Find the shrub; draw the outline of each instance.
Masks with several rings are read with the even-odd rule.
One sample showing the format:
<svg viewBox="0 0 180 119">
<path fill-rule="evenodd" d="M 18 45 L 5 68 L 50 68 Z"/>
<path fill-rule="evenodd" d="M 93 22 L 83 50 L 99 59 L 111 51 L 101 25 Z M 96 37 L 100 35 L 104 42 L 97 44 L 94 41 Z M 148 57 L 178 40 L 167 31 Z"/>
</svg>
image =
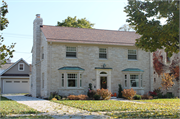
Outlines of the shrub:
<svg viewBox="0 0 180 119">
<path fill-rule="evenodd" d="M 93 97 L 96 93 L 96 91 L 94 90 L 89 90 L 88 92 L 88 96 L 89 98 L 93 98 Z"/>
<path fill-rule="evenodd" d="M 50 99 L 56 101 L 58 99 L 55 98 Z"/>
<path fill-rule="evenodd" d="M 174 95 L 172 93 L 168 92 L 164 95 L 163 94 L 163 98 L 174 98 Z"/>
<path fill-rule="evenodd" d="M 78 99 L 81 100 L 85 100 L 89 97 L 86 95 L 81 95 L 83 94 L 79 95 L 78 94 Z"/>
<path fill-rule="evenodd" d="M 100 99 L 100 95 L 95 94 L 93 97 L 95 100 L 99 100 Z"/>
<path fill-rule="evenodd" d="M 97 89 L 96 94 L 101 96 L 103 100 L 107 100 L 111 98 L 111 92 L 107 89 L 102 89 L 104 88 L 100 89 Z"/>
<path fill-rule="evenodd" d="M 79 95 L 76 96 L 74 95 L 69 95 L 67 98 L 70 100 L 86 100 L 87 99 L 87 95 L 81 95 L 83 94 Z"/>
<path fill-rule="evenodd" d="M 136 100 L 141 100 L 141 95 L 135 95 L 134 98 Z"/>
<path fill-rule="evenodd" d="M 136 95 L 136 90 L 135 92 L 132 88 L 130 89 L 123 89 L 125 90 L 121 91 L 123 96 L 124 97 L 130 100 L 132 100 L 135 95 Z"/>
<path fill-rule="evenodd" d="M 123 90 L 120 83 L 119 85 L 119 89 L 118 94 L 118 98 L 122 98 L 122 92 Z"/>
<path fill-rule="evenodd" d="M 143 95 L 140 97 L 143 99 L 153 99 L 153 96 L 149 96 L 148 93 Z"/>
<path fill-rule="evenodd" d="M 157 93 L 153 91 L 154 92 L 149 91 L 150 96 L 154 96 L 153 97 L 157 96 Z"/>
<path fill-rule="evenodd" d="M 153 92 L 157 93 L 157 98 L 162 98 L 163 97 L 163 93 L 160 89 L 159 87 L 158 89 L 154 89 Z"/>
<path fill-rule="evenodd" d="M 61 99 L 61 96 L 57 95 L 55 95 L 55 97 L 58 101 L 59 100 Z"/>
<path fill-rule="evenodd" d="M 50 95 L 49 100 L 50 100 L 54 98 L 58 99 L 59 101 L 61 99 L 61 95 L 60 97 L 57 92 L 51 92 Z"/>
</svg>

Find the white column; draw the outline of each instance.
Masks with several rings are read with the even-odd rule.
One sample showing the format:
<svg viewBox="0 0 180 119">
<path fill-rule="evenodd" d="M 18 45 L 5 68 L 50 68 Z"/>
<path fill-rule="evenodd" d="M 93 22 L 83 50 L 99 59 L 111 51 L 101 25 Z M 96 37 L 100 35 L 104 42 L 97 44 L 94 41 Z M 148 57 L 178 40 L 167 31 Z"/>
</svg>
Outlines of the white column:
<svg viewBox="0 0 180 119">
<path fill-rule="evenodd" d="M 78 73 L 77 76 L 77 87 L 80 88 L 80 73 Z"/>
<path fill-rule="evenodd" d="M 68 81 L 67 77 L 67 73 L 65 71 L 64 76 L 64 87 L 67 88 L 67 79 Z"/>
<path fill-rule="evenodd" d="M 108 74 L 107 78 L 109 79 L 107 79 L 108 83 L 107 81 L 108 85 L 108 90 L 111 91 L 111 71 L 109 71 Z"/>
<path fill-rule="evenodd" d="M 100 78 L 98 70 L 96 70 L 96 89 L 100 89 Z"/>
<path fill-rule="evenodd" d="M 127 88 L 130 88 L 130 74 L 127 74 Z"/>
<path fill-rule="evenodd" d="M 139 74 L 139 88 L 141 88 L 141 74 Z"/>
</svg>

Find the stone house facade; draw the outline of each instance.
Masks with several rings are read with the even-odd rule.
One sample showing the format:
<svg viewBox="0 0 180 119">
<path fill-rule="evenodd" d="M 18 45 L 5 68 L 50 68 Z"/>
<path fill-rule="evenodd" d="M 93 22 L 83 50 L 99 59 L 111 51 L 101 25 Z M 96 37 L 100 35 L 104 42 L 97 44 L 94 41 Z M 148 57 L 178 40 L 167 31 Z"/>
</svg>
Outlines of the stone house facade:
<svg viewBox="0 0 180 119">
<path fill-rule="evenodd" d="M 34 20 L 33 35 L 32 62 L 31 90 L 32 97 L 49 97 L 50 92 L 58 92 L 60 95 L 67 96 L 71 94 L 77 95 L 80 94 L 87 94 L 89 83 L 93 84 L 92 85 L 93 89 L 97 89 L 104 88 L 109 90 L 113 93 L 118 93 L 118 84 L 122 85 L 123 89 L 127 89 L 132 88 L 137 91 L 138 94 L 143 94 L 153 90 L 153 76 L 152 53 L 143 51 L 135 46 L 135 39 L 140 36 L 134 32 L 115 31 L 94 29 L 74 28 L 69 27 L 49 26 L 43 25 L 43 20 L 38 13 L 36 19 Z"/>
<path fill-rule="evenodd" d="M 153 89 L 157 89 L 160 88 L 164 95 L 165 94 L 168 92 L 168 93 L 172 93 L 174 96 L 179 97 L 180 97 L 180 81 L 174 79 L 173 82 L 174 82 L 173 86 L 166 91 L 163 87 L 162 88 L 161 82 L 162 84 L 161 75 L 157 75 L 159 74 L 155 71 L 154 67 L 153 70 L 154 74 L 153 72 L 154 77 L 153 75 L 154 78 L 153 81 L 154 79 L 153 83 L 154 81 L 153 85 Z M 162 49 L 157 51 L 159 52 L 159 54 L 162 58 L 162 62 L 164 65 L 163 72 L 161 73 L 171 73 L 170 69 L 170 65 L 171 65 L 173 60 L 176 59 L 178 60 L 178 61 L 176 62 L 180 61 L 180 60 L 179 58 L 179 60 L 177 58 L 178 57 L 180 58 L 180 54 L 180 53 L 176 54 L 174 54 L 170 57 L 168 57 L 167 52 L 166 52 Z M 180 65 L 179 63 L 176 63 L 176 65 L 174 66 L 176 66 Z"/>
</svg>

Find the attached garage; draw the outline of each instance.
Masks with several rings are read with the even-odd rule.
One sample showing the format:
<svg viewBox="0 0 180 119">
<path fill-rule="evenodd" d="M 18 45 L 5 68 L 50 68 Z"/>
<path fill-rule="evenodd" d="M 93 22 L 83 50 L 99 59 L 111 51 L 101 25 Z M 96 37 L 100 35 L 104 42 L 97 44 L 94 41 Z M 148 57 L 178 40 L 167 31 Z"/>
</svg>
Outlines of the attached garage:
<svg viewBox="0 0 180 119">
<path fill-rule="evenodd" d="M 20 80 L 16 79 L 5 79 L 3 82 L 3 88 L 4 86 L 3 93 L 29 93 L 30 92 L 29 87 L 29 80 L 25 79 L 18 79 Z"/>
</svg>

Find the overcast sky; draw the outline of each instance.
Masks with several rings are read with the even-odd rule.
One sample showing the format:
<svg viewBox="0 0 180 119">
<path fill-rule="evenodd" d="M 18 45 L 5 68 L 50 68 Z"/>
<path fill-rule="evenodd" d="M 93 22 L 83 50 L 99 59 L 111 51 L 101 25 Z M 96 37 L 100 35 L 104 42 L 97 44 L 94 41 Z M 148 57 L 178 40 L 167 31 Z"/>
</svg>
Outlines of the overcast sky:
<svg viewBox="0 0 180 119">
<path fill-rule="evenodd" d="M 57 25 L 57 21 L 61 22 L 69 16 L 72 17 L 77 16 L 77 18 L 82 18 L 86 17 L 86 19 L 95 24 L 94 27 L 96 29 L 100 29 L 117 30 L 124 24 L 126 24 L 126 15 L 123 11 L 125 6 L 127 5 L 127 1 L 125 0 L 100 0 L 102 1 L 96 0 L 77 0 L 79 1 L 73 0 L 5 0 L 5 3 L 6 1 L 8 5 L 8 9 L 9 13 L 5 16 L 9 19 L 9 24 L 7 28 L 3 30 L 4 44 L 9 45 L 12 43 L 16 43 L 14 56 L 12 60 L 12 62 L 16 62 L 18 59 L 22 58 L 31 64 L 32 59 L 31 48 L 32 50 L 33 38 L 33 20 L 34 20 L 36 16 L 34 15 L 39 14 L 40 14 L 41 18 L 43 18 L 43 24 L 46 25 Z"/>
</svg>

